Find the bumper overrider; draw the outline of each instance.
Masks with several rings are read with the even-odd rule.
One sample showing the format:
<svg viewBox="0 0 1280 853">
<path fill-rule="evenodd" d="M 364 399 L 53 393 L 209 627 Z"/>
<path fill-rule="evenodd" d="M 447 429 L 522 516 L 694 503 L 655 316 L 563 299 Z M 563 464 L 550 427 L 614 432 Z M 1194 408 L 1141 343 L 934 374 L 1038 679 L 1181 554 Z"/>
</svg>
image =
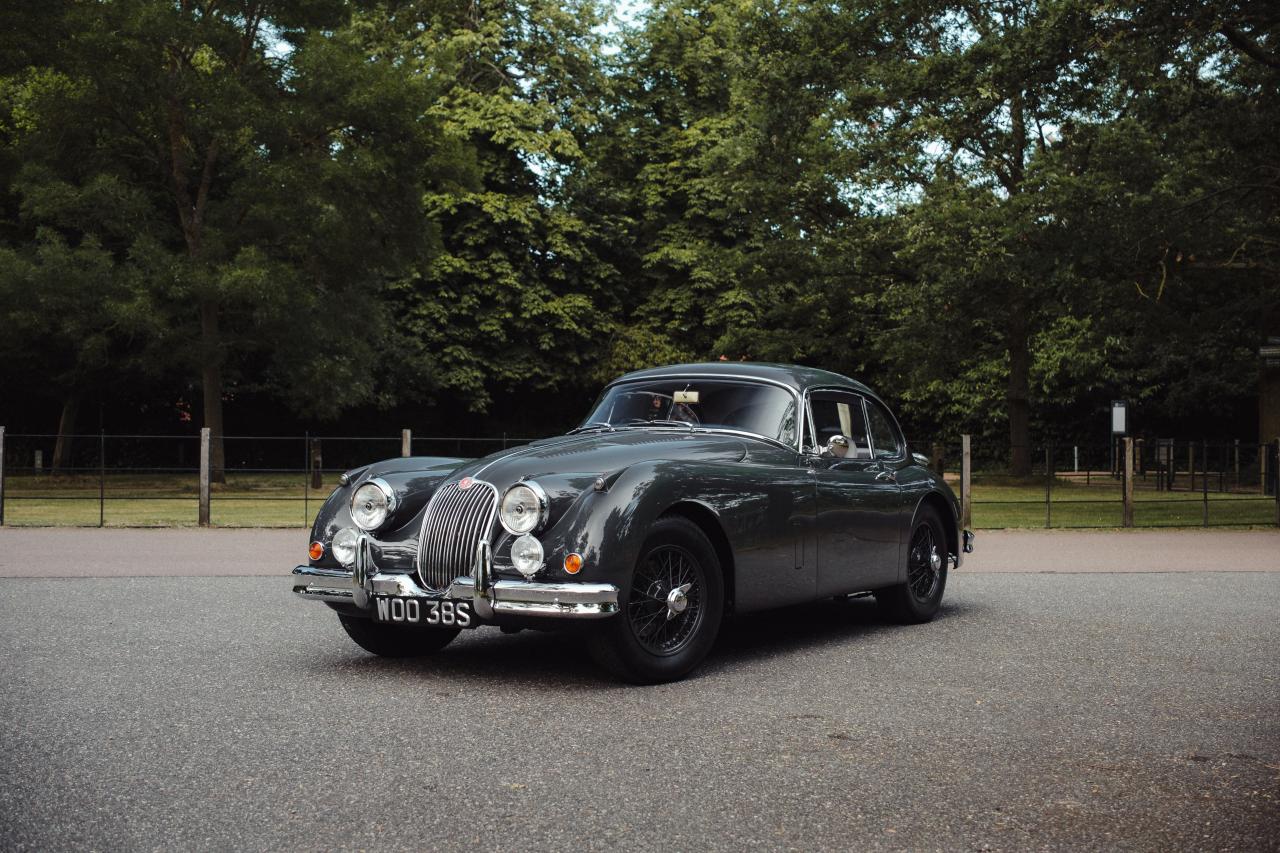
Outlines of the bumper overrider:
<svg viewBox="0 0 1280 853">
<path fill-rule="evenodd" d="M 298 565 L 291 574 L 292 591 L 304 598 L 371 608 L 377 595 L 430 600 L 470 601 L 475 614 L 483 619 L 504 615 L 591 619 L 611 616 L 618 611 L 618 587 L 612 584 L 596 583 L 552 583 L 505 579 L 493 580 L 492 553 L 487 542 L 478 543 L 472 575 L 457 577 L 446 590 L 434 591 L 423 588 L 413 574 L 382 573 L 372 563 L 366 538 L 362 536 L 356 550 L 355 566 L 350 570 Z"/>
</svg>

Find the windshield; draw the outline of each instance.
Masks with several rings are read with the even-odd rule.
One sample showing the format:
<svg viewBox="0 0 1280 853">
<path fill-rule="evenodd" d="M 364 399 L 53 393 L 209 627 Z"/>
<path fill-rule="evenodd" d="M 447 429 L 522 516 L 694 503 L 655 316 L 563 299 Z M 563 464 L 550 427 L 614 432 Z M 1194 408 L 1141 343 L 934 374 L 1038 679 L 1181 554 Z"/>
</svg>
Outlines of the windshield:
<svg viewBox="0 0 1280 853">
<path fill-rule="evenodd" d="M 731 429 L 757 434 L 794 447 L 796 424 L 794 396 L 782 387 L 747 381 L 664 378 L 652 380 L 622 383 L 606 390 L 582 428 L 610 426 L 615 428 L 648 426 L 682 428 Z"/>
</svg>

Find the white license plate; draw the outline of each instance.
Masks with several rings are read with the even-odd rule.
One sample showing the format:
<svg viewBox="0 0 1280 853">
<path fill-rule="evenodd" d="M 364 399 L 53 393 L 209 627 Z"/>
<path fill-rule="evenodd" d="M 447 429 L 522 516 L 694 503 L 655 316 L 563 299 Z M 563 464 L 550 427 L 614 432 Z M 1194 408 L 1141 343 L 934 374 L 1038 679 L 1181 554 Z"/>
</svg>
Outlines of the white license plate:
<svg viewBox="0 0 1280 853">
<path fill-rule="evenodd" d="M 474 615 L 469 601 L 438 600 L 385 596 L 375 597 L 375 621 L 395 624 L 437 626 L 468 628 L 476 627 Z"/>
</svg>

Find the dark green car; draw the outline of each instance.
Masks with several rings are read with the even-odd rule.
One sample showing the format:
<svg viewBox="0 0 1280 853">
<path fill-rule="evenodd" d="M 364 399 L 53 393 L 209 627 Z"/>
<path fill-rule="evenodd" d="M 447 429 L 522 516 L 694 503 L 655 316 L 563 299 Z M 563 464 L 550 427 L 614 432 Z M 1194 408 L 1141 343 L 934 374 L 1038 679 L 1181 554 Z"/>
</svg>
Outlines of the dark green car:
<svg viewBox="0 0 1280 853">
<path fill-rule="evenodd" d="M 346 473 L 314 521 L 310 562 L 293 570 L 293 592 L 329 603 L 354 641 L 375 655 L 404 656 L 436 652 L 463 630 L 491 624 L 509 628 L 575 626 L 585 629 L 595 658 L 627 681 L 656 682 L 682 678 L 706 656 L 726 615 L 869 591 L 898 621 L 927 622 L 939 609 L 949 570 L 972 548 L 972 533 L 959 529 L 959 505 L 951 489 L 910 452 L 893 416 L 879 398 L 861 383 L 818 369 L 766 364 L 712 363 L 670 366 L 627 374 L 606 387 L 583 425 L 567 434 L 473 460 L 431 457 L 394 458 Z"/>
</svg>

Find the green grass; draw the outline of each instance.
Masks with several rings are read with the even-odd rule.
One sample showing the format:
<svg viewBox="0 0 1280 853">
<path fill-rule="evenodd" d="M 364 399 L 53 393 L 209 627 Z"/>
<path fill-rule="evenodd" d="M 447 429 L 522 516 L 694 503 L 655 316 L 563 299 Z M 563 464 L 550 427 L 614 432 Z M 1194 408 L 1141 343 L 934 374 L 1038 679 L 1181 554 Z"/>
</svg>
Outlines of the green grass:
<svg viewBox="0 0 1280 853">
<path fill-rule="evenodd" d="M 318 490 L 305 486 L 302 474 L 244 474 L 228 473 L 226 483 L 211 486 L 211 520 L 214 526 L 237 527 L 307 527 L 336 483 L 336 474 L 325 474 L 323 486 Z M 108 527 L 178 527 L 198 525 L 198 478 L 193 475 L 157 475 L 107 474 L 103 488 L 102 521 Z M 98 477 L 91 476 L 45 476 L 10 477 L 6 479 L 5 524 L 13 526 L 98 526 L 100 513 Z"/>
<path fill-rule="evenodd" d="M 1001 477 L 976 477 L 973 486 L 973 522 L 975 528 L 1044 528 L 1047 519 L 1052 527 L 1120 527 L 1122 523 L 1121 489 L 1118 482 L 1107 480 L 1086 484 L 1066 479 L 1055 479 L 1046 506 L 1046 486 L 1043 478 L 1030 481 L 1014 481 Z M 1134 491 L 1134 527 L 1200 526 L 1204 523 L 1205 495 L 1200 491 L 1159 492 L 1143 486 Z M 1276 503 L 1273 497 L 1265 497 L 1256 492 L 1210 492 L 1208 496 L 1208 517 L 1210 526 L 1235 525 L 1276 525 Z"/>
<path fill-rule="evenodd" d="M 211 508 L 212 524 L 224 527 L 307 527 L 336 482 L 336 474 L 326 474 L 320 490 L 305 487 L 301 473 L 228 473 L 227 483 L 213 485 Z M 197 479 L 194 474 L 110 474 L 106 477 L 103 522 L 110 527 L 168 527 L 195 526 L 198 520 Z M 99 522 L 99 484 L 96 476 L 27 476 L 9 477 L 6 482 L 5 524 L 15 526 L 97 526 Z M 1044 479 L 1018 481 L 996 475 L 975 475 L 973 517 L 975 528 L 1043 528 L 1047 522 Z M 1121 523 L 1120 486 L 1108 479 L 1086 485 L 1069 478 L 1054 481 L 1049 508 L 1052 527 L 1119 527 Z M 1148 487 L 1135 490 L 1135 527 L 1201 526 L 1205 501 L 1201 492 L 1157 492 Z M 1255 492 L 1224 493 L 1209 491 L 1209 525 L 1276 525 L 1276 502 Z"/>
</svg>

